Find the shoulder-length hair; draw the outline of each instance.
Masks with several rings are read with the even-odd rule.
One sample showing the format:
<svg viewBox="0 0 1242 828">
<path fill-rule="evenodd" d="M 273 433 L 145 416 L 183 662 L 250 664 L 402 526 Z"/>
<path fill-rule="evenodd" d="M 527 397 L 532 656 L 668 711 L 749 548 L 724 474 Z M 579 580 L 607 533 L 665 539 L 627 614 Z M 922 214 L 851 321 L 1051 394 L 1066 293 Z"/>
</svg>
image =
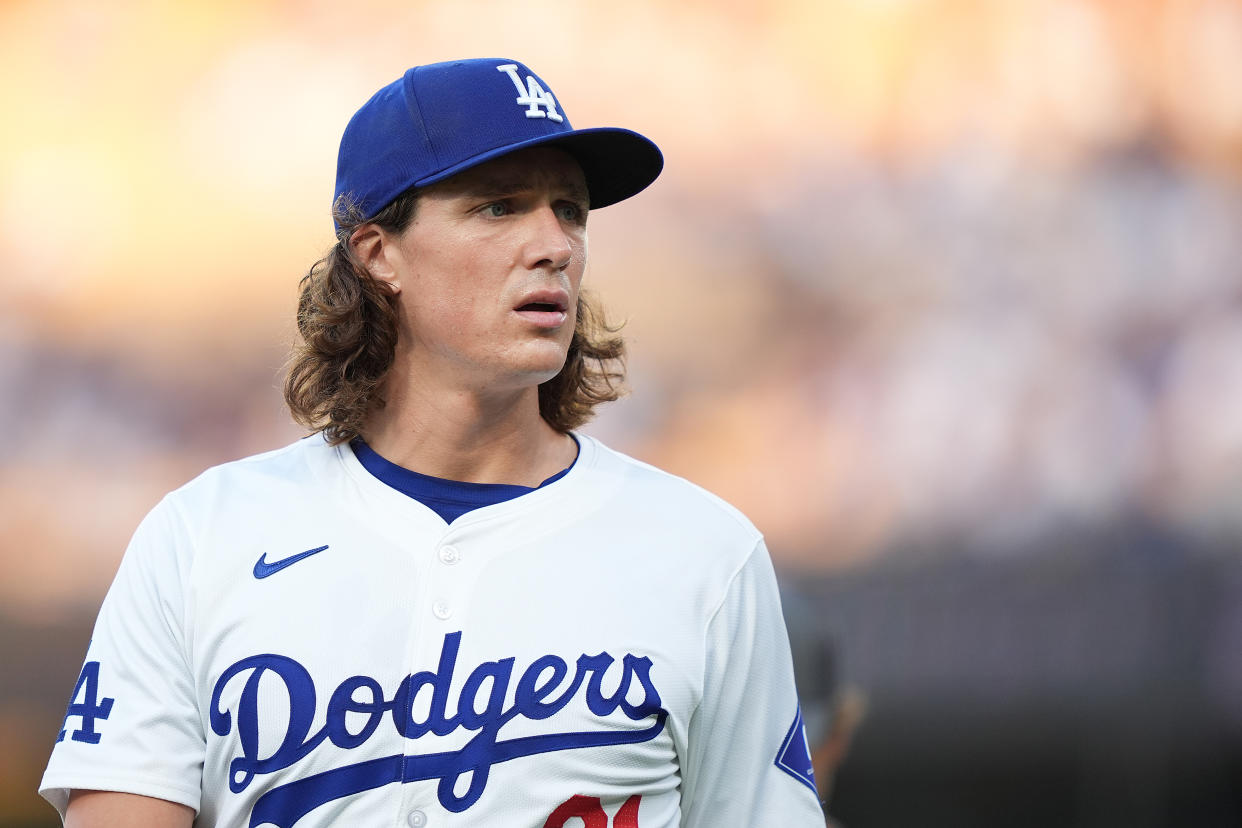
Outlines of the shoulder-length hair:
<svg viewBox="0 0 1242 828">
<path fill-rule="evenodd" d="M 359 436 L 370 413 L 384 405 L 383 383 L 393 362 L 398 335 L 398 297 L 369 273 L 356 257 L 348 240 L 364 219 L 355 205 L 340 199 L 333 209 L 338 228 L 336 245 L 301 278 L 296 322 L 300 337 L 290 361 L 283 393 L 295 421 L 313 432 L 322 432 L 331 444 L 340 444 Z M 575 329 L 562 371 L 538 387 L 540 415 L 556 430 L 565 433 L 588 422 L 598 404 L 618 399 L 623 393 L 625 345 L 616 328 L 608 325 L 600 309 L 583 294 L 578 295 Z M 392 233 L 402 233 L 414 219 L 419 193 L 411 188 L 379 212 L 370 222 Z"/>
</svg>

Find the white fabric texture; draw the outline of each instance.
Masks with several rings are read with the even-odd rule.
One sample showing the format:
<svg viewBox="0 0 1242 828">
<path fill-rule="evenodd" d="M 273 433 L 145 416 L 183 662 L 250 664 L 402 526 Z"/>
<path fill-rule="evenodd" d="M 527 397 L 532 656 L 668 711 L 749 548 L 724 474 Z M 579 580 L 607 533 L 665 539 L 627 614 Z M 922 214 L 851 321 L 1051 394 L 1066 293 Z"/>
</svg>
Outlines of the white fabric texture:
<svg viewBox="0 0 1242 828">
<path fill-rule="evenodd" d="M 447 525 L 434 512 L 370 476 L 348 448 L 311 437 L 274 452 L 216 467 L 165 498 L 138 528 L 99 615 L 63 738 L 55 746 L 39 791 L 63 813 L 71 788 L 134 792 L 182 803 L 197 810 L 196 826 L 386 825 L 627 828 L 824 825 L 820 802 L 808 783 L 775 764 L 798 708 L 789 651 L 772 565 L 760 534 L 739 512 L 703 490 L 579 435 L 580 458 L 564 478 L 513 500 L 477 509 Z"/>
</svg>

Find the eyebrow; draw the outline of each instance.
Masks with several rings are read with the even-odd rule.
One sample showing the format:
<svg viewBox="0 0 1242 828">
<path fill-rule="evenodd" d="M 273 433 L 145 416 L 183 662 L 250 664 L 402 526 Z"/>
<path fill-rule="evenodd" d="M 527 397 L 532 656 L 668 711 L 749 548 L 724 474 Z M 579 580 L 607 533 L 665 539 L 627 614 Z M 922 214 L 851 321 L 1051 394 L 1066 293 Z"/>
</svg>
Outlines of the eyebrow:
<svg viewBox="0 0 1242 828">
<path fill-rule="evenodd" d="M 530 173 L 516 172 L 511 174 L 492 174 L 467 183 L 456 189 L 482 197 L 504 196 L 534 188 L 536 176 Z M 565 192 L 573 199 L 589 204 L 589 192 L 586 187 L 568 176 L 556 175 L 553 179 L 553 189 Z"/>
</svg>

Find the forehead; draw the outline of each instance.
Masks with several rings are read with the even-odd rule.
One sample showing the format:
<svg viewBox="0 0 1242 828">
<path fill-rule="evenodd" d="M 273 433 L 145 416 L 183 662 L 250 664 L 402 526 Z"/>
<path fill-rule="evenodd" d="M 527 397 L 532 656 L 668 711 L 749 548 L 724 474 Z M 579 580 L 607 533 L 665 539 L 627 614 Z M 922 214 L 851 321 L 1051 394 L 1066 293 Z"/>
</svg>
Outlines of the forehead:
<svg viewBox="0 0 1242 828">
<path fill-rule="evenodd" d="M 467 196 L 497 196 L 543 189 L 587 202 L 588 192 L 584 174 L 575 159 L 565 151 L 552 147 L 533 147 L 509 154 L 464 171 L 424 189 L 424 194 L 444 197 Z"/>
</svg>

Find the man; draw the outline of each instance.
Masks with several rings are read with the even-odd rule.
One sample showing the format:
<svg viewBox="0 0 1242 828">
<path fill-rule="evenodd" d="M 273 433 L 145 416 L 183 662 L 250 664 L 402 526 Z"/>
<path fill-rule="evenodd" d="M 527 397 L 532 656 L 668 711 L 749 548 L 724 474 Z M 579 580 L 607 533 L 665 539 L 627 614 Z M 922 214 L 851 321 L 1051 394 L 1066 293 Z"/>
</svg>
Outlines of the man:
<svg viewBox="0 0 1242 828">
<path fill-rule="evenodd" d="M 292 365 L 285 393 L 296 418 L 316 433 L 282 450 L 212 469 L 157 505 L 135 534 L 105 603 L 41 790 L 73 826 L 359 825 L 666 828 L 670 826 L 820 826 L 823 822 L 796 700 L 789 650 L 771 565 L 760 535 L 740 514 L 703 491 L 574 433 L 598 402 L 615 398 L 621 343 L 581 295 L 588 212 L 636 194 L 657 177 L 663 158 L 650 140 L 623 129 L 573 130 L 547 84 L 514 60 L 472 60 L 416 67 L 368 100 L 347 126 L 340 149 L 334 210 L 338 244 L 305 278 L 297 316 L 304 342 Z"/>
<path fill-rule="evenodd" d="M 818 612 L 816 595 L 805 588 L 805 579 L 796 580 L 791 576 L 781 582 L 781 598 L 784 618 L 796 671 L 796 683 L 815 779 L 821 798 L 828 802 L 836 773 L 847 757 L 853 738 L 865 715 L 865 698 L 856 687 L 841 685 L 838 674 L 838 654 L 833 637 Z M 829 828 L 834 828 L 838 824 L 829 818 Z"/>
</svg>

